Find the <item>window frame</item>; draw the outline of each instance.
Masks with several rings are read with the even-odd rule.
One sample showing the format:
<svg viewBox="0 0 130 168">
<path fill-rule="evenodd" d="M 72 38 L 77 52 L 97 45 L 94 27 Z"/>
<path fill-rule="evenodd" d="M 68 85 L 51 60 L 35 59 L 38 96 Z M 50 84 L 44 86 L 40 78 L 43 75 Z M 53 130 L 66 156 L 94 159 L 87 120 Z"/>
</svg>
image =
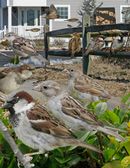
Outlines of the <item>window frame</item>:
<svg viewBox="0 0 130 168">
<path fill-rule="evenodd" d="M 70 19 L 70 5 L 55 5 L 56 9 L 58 6 L 59 8 L 66 7 L 68 8 L 68 17 L 69 18 L 63 19 L 64 18 L 54 19 L 54 21 L 63 21 L 69 19 Z"/>
<path fill-rule="evenodd" d="M 120 5 L 120 22 L 123 23 L 124 23 L 123 20 L 123 16 L 122 11 L 124 7 L 127 7 L 125 8 L 130 7 L 130 5 Z"/>
<path fill-rule="evenodd" d="M 22 26 L 30 26 L 30 27 L 35 26 L 41 26 L 41 9 L 40 8 L 36 8 L 26 7 L 27 8 L 21 7 L 23 8 L 18 8 L 18 20 L 19 20 L 18 24 Z M 27 20 L 27 11 L 30 10 L 30 9 L 34 11 L 34 25 L 31 26 L 32 25 L 28 25 Z M 24 19 L 23 17 L 24 21 L 24 25 L 22 23 L 22 14 L 21 13 L 23 10 Z M 40 12 L 39 19 L 39 21 L 38 20 L 38 10 Z M 39 23 L 39 25 L 37 24 Z"/>
</svg>

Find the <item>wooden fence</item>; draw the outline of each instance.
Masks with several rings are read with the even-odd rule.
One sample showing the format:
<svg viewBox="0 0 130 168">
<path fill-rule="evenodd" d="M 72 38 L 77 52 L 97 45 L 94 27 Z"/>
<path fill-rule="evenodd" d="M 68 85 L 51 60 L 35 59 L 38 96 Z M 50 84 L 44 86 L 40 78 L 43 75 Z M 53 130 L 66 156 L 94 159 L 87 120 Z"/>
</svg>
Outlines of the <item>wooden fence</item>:
<svg viewBox="0 0 130 168">
<path fill-rule="evenodd" d="M 83 57 L 83 73 L 86 74 L 88 73 L 89 61 L 90 55 L 100 56 L 109 57 L 107 56 L 122 58 L 130 58 L 130 52 L 121 52 L 111 53 L 111 55 L 110 56 L 110 52 L 100 51 L 91 51 L 87 56 L 85 51 L 88 44 L 88 33 L 96 33 L 104 34 L 104 31 L 113 30 L 114 32 L 114 29 L 123 30 L 125 30 L 130 31 L 130 24 L 126 24 L 120 23 L 122 24 L 118 24 L 100 25 L 87 26 L 85 25 L 87 24 L 83 24 L 86 26 L 81 27 L 73 28 L 69 28 L 52 31 L 45 33 L 45 37 L 44 41 L 45 45 L 45 56 L 48 60 L 48 55 L 63 56 L 70 56 L 68 51 L 60 50 L 49 50 L 49 42 L 48 38 L 51 37 L 56 37 L 74 33 L 75 32 L 81 32 L 82 34 L 82 46 L 83 46 L 81 55 L 79 55 Z"/>
</svg>

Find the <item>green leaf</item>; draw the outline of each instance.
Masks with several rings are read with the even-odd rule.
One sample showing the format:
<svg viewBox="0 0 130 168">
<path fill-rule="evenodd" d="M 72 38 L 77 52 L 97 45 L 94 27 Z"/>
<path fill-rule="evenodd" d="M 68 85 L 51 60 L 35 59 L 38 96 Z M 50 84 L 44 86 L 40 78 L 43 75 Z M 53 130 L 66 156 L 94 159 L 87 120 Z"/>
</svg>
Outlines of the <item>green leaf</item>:
<svg viewBox="0 0 130 168">
<path fill-rule="evenodd" d="M 96 114 L 99 114 L 100 115 L 104 113 L 107 109 L 107 103 L 105 102 L 101 102 L 97 104 L 95 110 Z"/>
<path fill-rule="evenodd" d="M 106 163 L 107 162 L 111 160 L 113 155 L 114 155 L 115 151 L 115 150 L 111 148 L 108 148 L 103 151 L 103 152 Z"/>
<path fill-rule="evenodd" d="M 130 165 L 130 156 L 128 156 L 124 157 L 121 161 L 121 164 L 123 168 L 128 168 Z"/>
<path fill-rule="evenodd" d="M 128 104 L 128 100 L 130 99 L 130 93 L 129 93 L 123 97 L 122 100 L 123 103 Z M 129 103 L 130 103 L 130 102 L 129 101 Z"/>
<path fill-rule="evenodd" d="M 4 163 L 4 157 L 1 157 L 0 160 L 0 168 L 2 168 Z"/>
<path fill-rule="evenodd" d="M 15 168 L 16 166 L 16 160 L 14 156 L 10 163 L 8 167 L 6 168 Z"/>
<path fill-rule="evenodd" d="M 116 115 L 113 111 L 109 111 L 109 109 L 106 113 L 108 119 L 114 124 L 120 124 L 120 119 L 118 115 Z"/>
<path fill-rule="evenodd" d="M 125 143 L 124 141 L 124 146 L 130 156 L 130 141 L 126 141 Z"/>
<path fill-rule="evenodd" d="M 68 166 L 72 166 L 75 165 L 80 161 L 83 159 L 79 156 L 75 154 L 76 155 L 71 156 L 71 159 L 68 164 L 70 165 Z"/>
<path fill-rule="evenodd" d="M 121 166 L 121 162 L 117 160 L 113 161 L 109 163 L 107 163 L 101 168 L 124 168 Z"/>
<path fill-rule="evenodd" d="M 61 158 L 55 157 L 56 161 L 60 163 L 60 164 L 64 164 L 70 161 L 71 159 L 71 157 L 65 158 Z"/>
</svg>

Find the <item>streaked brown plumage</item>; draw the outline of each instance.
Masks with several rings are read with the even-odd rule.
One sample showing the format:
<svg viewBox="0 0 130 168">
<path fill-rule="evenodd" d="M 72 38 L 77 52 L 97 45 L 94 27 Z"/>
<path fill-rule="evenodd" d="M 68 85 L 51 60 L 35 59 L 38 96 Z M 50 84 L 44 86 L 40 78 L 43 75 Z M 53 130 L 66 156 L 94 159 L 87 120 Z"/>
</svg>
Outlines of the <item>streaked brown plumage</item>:
<svg viewBox="0 0 130 168">
<path fill-rule="evenodd" d="M 106 134 L 114 136 L 120 140 L 123 141 L 124 139 L 123 137 L 118 134 L 118 133 L 111 130 L 112 129 L 107 129 L 107 128 L 104 124 L 97 120 L 96 116 L 93 114 L 89 112 L 75 99 L 68 94 L 68 88 L 62 91 L 63 90 L 56 90 L 55 81 L 53 86 L 53 81 L 43 81 L 42 84 L 34 88 L 34 90 L 40 90 L 48 99 L 47 104 L 48 108 L 52 114 L 54 116 L 59 120 L 64 123 L 67 127 L 73 131 L 81 130 L 94 131 L 92 130 L 100 131 Z"/>
<path fill-rule="evenodd" d="M 80 52 L 81 50 L 81 46 L 80 33 L 73 33 L 72 37 L 69 41 L 68 47 L 69 53 L 70 53 L 72 58 L 73 58 L 75 54 Z"/>
<path fill-rule="evenodd" d="M 63 123 L 56 119 L 52 116 L 48 112 L 45 106 L 42 106 L 38 104 L 33 100 L 32 96 L 27 93 L 27 92 L 22 91 L 17 93 L 14 96 L 7 100 L 7 101 L 3 107 L 4 108 L 9 110 L 10 114 L 10 120 L 13 126 L 15 132 L 19 139 L 25 144 L 34 149 L 39 150 L 39 153 L 44 153 L 45 151 L 49 151 L 54 149 L 58 147 L 71 146 L 79 146 L 93 150 L 97 152 L 102 152 L 92 145 L 87 144 L 78 140 L 74 138 L 70 130 L 67 129 Z"/>
<path fill-rule="evenodd" d="M 56 19 L 60 17 L 57 11 L 57 10 L 53 4 L 51 4 L 50 7 L 45 10 L 46 16 L 45 18 L 50 19 Z"/>
</svg>

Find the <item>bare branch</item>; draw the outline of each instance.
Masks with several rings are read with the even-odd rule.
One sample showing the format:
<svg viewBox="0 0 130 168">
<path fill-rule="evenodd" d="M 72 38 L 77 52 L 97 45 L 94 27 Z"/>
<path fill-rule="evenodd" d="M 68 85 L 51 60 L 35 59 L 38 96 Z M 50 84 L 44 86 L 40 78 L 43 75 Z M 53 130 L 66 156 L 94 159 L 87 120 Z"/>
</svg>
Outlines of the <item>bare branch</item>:
<svg viewBox="0 0 130 168">
<path fill-rule="evenodd" d="M 31 168 L 35 165 L 30 163 L 30 159 L 28 156 L 28 158 L 24 156 L 17 146 L 13 139 L 9 133 L 6 127 L 0 119 L 0 130 L 2 133 L 5 139 L 9 144 L 12 149 L 18 160 L 24 167 L 25 168 Z"/>
</svg>

